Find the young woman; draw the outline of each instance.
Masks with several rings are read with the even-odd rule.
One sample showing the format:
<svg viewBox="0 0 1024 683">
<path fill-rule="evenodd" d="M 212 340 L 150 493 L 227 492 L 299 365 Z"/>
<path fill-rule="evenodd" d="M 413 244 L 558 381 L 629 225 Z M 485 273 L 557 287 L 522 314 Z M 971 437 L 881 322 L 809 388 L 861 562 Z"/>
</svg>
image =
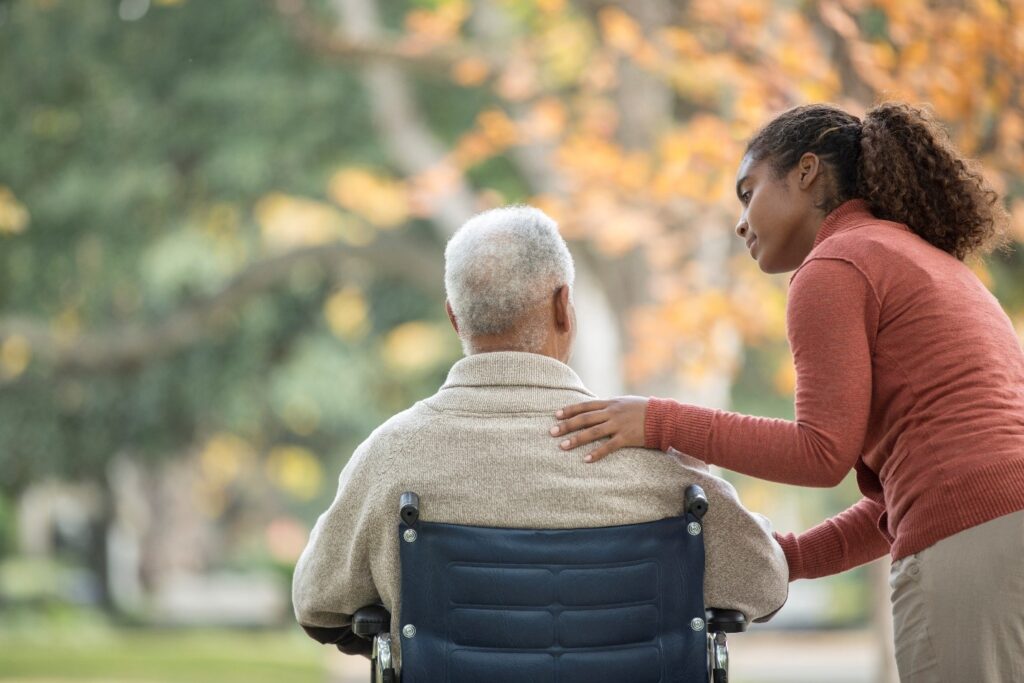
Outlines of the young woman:
<svg viewBox="0 0 1024 683">
<path fill-rule="evenodd" d="M 788 556 L 791 580 L 835 574 L 891 552 L 891 580 L 897 660 L 902 681 L 1024 681 L 1024 352 L 1007 315 L 962 260 L 999 242 L 1007 223 L 1006 213 L 975 167 L 960 156 L 928 114 L 904 104 L 887 103 L 870 110 L 863 120 L 830 105 L 802 106 L 779 115 L 753 138 L 739 168 L 736 190 L 744 211 L 735 230 L 765 273 L 793 272 L 787 310 L 788 335 L 797 371 L 795 421 L 758 418 L 655 398 L 627 397 L 572 406 L 559 411 L 553 433 L 567 450 L 608 437 L 588 458 L 593 462 L 624 446 L 670 447 L 731 470 L 779 482 L 808 486 L 835 486 L 853 468 L 864 497 L 856 505 L 804 533 L 776 536 Z"/>
</svg>

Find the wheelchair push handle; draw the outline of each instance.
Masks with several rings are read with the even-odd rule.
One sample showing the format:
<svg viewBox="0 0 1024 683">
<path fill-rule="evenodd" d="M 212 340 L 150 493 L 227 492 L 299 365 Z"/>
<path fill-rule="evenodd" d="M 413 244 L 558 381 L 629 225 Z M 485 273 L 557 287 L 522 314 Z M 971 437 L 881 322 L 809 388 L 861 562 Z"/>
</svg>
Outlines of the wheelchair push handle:
<svg viewBox="0 0 1024 683">
<path fill-rule="evenodd" d="M 419 497 L 415 492 L 408 491 L 403 493 L 400 498 L 399 514 L 402 521 L 408 526 L 412 526 L 417 523 L 419 516 Z"/>
<path fill-rule="evenodd" d="M 708 500 L 704 491 L 698 484 L 691 484 L 686 489 L 684 495 L 684 500 L 685 504 L 684 508 L 686 513 L 692 514 L 699 520 L 703 518 L 707 511 L 709 506 Z"/>
</svg>

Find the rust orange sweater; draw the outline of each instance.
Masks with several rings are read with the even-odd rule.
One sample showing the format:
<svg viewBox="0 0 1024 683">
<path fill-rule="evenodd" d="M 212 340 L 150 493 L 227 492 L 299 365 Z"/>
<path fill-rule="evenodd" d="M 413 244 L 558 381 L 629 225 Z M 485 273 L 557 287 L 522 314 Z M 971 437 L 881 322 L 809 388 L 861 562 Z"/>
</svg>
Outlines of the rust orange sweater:
<svg viewBox="0 0 1024 683">
<path fill-rule="evenodd" d="M 791 580 L 831 575 L 890 553 L 895 560 L 919 551 L 955 533 L 1024 508 L 1024 352 L 1007 315 L 968 267 L 900 225 L 873 217 L 862 199 L 841 205 L 825 219 L 811 253 L 792 277 L 787 312 L 788 335 L 797 371 L 795 421 L 752 417 L 659 399 L 649 400 L 645 424 L 646 446 L 665 450 L 670 446 L 713 464 L 767 480 L 807 486 L 834 486 L 853 468 L 864 497 L 854 506 L 802 534 L 776 535 L 789 559 Z"/>
</svg>

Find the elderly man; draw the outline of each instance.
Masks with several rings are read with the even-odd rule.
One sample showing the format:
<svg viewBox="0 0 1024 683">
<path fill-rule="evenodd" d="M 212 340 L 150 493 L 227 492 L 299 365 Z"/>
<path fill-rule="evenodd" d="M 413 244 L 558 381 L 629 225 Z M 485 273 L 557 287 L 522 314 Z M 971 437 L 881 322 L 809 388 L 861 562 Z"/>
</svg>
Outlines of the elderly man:
<svg viewBox="0 0 1024 683">
<path fill-rule="evenodd" d="M 361 606 L 381 601 L 393 614 L 393 628 L 400 624 L 399 549 L 395 518 L 396 502 L 403 491 L 414 490 L 424 499 L 427 519 L 467 525 L 554 529 L 634 524 L 682 514 L 684 488 L 693 482 L 703 486 L 711 503 L 706 522 L 706 605 L 741 610 L 750 620 L 775 613 L 788 597 L 788 567 L 766 521 L 744 510 L 730 484 L 709 474 L 704 464 L 682 455 L 630 448 L 596 464 L 585 464 L 583 450 L 563 453 L 549 435 L 557 408 L 594 397 L 567 364 L 576 331 L 572 294 L 574 264 L 555 223 L 538 209 L 511 206 L 482 213 L 466 223 L 446 246 L 447 313 L 467 355 L 453 366 L 441 390 L 380 426 L 357 450 L 341 473 L 337 498 L 318 521 L 294 574 L 293 597 L 297 620 L 313 638 L 348 652 L 362 651 L 349 628 L 350 616 Z"/>
</svg>

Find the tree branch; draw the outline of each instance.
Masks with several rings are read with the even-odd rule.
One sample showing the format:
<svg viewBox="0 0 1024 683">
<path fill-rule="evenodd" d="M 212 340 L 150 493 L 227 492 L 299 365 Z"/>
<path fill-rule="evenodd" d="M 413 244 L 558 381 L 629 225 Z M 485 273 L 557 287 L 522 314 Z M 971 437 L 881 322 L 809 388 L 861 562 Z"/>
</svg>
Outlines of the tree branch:
<svg viewBox="0 0 1024 683">
<path fill-rule="evenodd" d="M 478 46 L 463 43 L 447 42 L 442 46 L 430 45 L 414 41 L 387 37 L 378 30 L 372 35 L 358 36 L 327 31 L 312 17 L 302 2 L 277 0 L 275 5 L 296 38 L 315 52 L 321 55 L 359 63 L 384 62 L 429 71 L 447 72 L 464 60 L 471 59 L 478 60 L 487 66 L 492 73 L 498 65 L 497 60 Z"/>
<path fill-rule="evenodd" d="M 878 93 L 876 86 L 867 80 L 858 69 L 855 56 L 851 48 L 852 41 L 860 34 L 856 22 L 838 3 L 830 1 L 817 5 L 811 5 L 808 14 L 808 18 L 829 49 L 831 57 L 840 77 L 842 92 L 866 106 L 874 102 Z"/>
<path fill-rule="evenodd" d="M 406 175 L 413 177 L 439 171 L 449 179 L 448 188 L 443 197 L 437 197 L 432 218 L 446 236 L 450 236 L 469 218 L 476 212 L 476 200 L 473 192 L 460 170 L 447 160 L 447 150 L 430 129 L 421 113 L 411 88 L 402 70 L 392 63 L 370 62 L 360 74 L 369 96 L 374 122 L 390 156 Z M 332 0 L 337 14 L 343 21 L 346 35 L 353 40 L 378 40 L 382 33 L 376 4 L 371 0 Z"/>
<path fill-rule="evenodd" d="M 250 299 L 282 282 L 298 268 L 322 267 L 326 269 L 338 268 L 339 263 L 359 261 L 371 263 L 377 272 L 390 274 L 410 281 L 427 291 L 440 291 L 443 274 L 440 267 L 441 259 L 424 257 L 437 249 L 435 245 L 401 236 L 379 238 L 368 246 L 356 247 L 343 243 L 332 243 L 300 249 L 254 263 L 239 273 L 218 293 L 186 305 L 159 320 L 148 323 L 128 323 L 105 332 L 87 332 L 68 337 L 55 334 L 48 323 L 20 316 L 0 319 L 0 339 L 20 336 L 28 342 L 34 355 L 50 362 L 60 371 L 113 371 L 130 369 L 151 361 L 172 355 L 198 342 L 224 327 L 234 312 Z"/>
</svg>

